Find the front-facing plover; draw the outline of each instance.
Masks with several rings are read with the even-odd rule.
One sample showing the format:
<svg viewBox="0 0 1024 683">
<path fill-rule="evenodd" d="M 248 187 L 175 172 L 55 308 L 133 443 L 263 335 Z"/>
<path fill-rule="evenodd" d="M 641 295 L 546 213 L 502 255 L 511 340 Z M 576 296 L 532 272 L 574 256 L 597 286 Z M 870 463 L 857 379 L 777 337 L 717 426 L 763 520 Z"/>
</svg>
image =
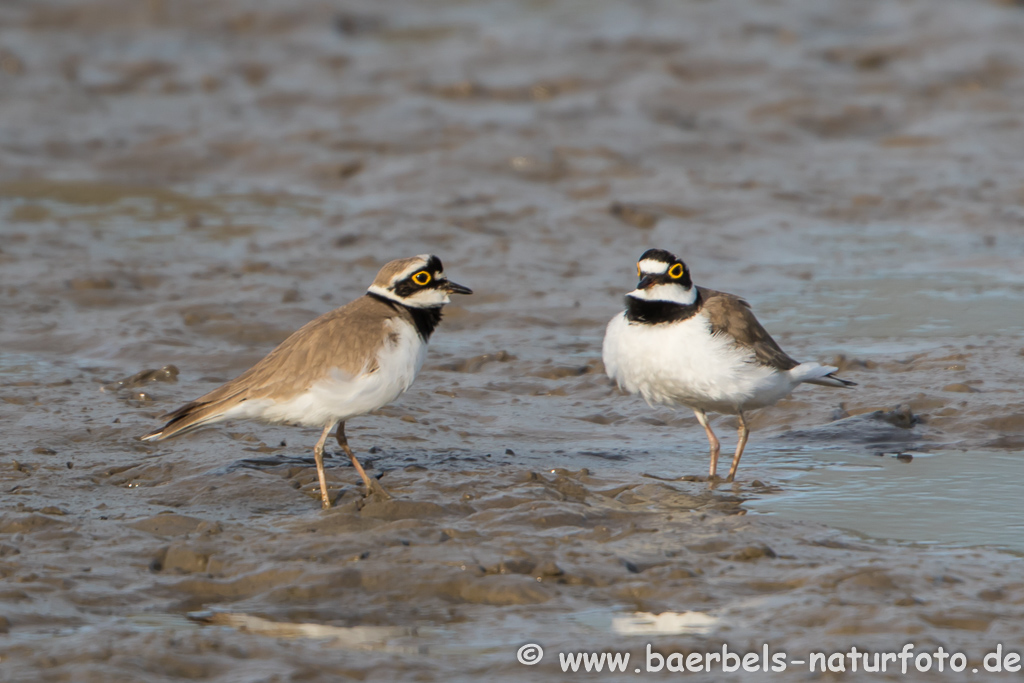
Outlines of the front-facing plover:
<svg viewBox="0 0 1024 683">
<path fill-rule="evenodd" d="M 161 428 L 143 436 L 143 440 L 156 441 L 187 433 L 204 426 L 230 419 L 255 419 L 267 422 L 319 427 L 323 430 L 314 450 L 323 508 L 331 507 L 323 463 L 324 444 L 336 424 L 336 438 L 369 490 L 388 496 L 378 482 L 368 477 L 347 443 L 344 429 L 345 421 L 386 405 L 410 388 L 425 358 L 427 342 L 442 316 L 442 307 L 450 301 L 449 294 L 472 294 L 470 289 L 447 280 L 440 259 L 428 254 L 388 262 L 380 271 L 364 296 L 321 316 L 296 331 L 258 363 L 238 377 L 162 417 L 169 421 Z"/>
<path fill-rule="evenodd" d="M 694 286 L 687 266 L 672 253 L 659 249 L 650 249 L 641 256 L 637 265 L 639 285 L 626 295 L 626 309 L 608 323 L 603 346 L 603 358 L 607 374 L 624 390 L 641 395 L 650 404 L 684 405 L 692 409 L 706 432 L 710 446 L 710 481 L 715 479 L 720 445 L 708 422 L 707 411 L 738 415 L 739 425 L 737 446 L 726 482 L 733 480 L 749 434 L 743 413 L 774 404 L 803 382 L 843 388 L 856 384 L 833 375 L 839 369 L 813 362 L 799 363 L 786 354 L 758 322 L 746 301 L 734 295 Z"/>
</svg>

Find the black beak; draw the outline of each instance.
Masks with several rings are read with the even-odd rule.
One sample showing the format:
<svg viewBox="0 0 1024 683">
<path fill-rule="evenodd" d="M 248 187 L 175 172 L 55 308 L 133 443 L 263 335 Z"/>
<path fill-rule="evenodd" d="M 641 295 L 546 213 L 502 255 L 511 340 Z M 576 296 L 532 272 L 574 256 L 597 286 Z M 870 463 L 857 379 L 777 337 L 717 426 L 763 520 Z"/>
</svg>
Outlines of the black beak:
<svg viewBox="0 0 1024 683">
<path fill-rule="evenodd" d="M 654 275 L 645 275 L 639 282 L 636 289 L 646 289 L 656 284 Z"/>
<path fill-rule="evenodd" d="M 469 288 L 450 281 L 447 281 L 447 288 L 449 293 L 458 294 L 463 294 L 468 295 L 474 292 Z"/>
</svg>

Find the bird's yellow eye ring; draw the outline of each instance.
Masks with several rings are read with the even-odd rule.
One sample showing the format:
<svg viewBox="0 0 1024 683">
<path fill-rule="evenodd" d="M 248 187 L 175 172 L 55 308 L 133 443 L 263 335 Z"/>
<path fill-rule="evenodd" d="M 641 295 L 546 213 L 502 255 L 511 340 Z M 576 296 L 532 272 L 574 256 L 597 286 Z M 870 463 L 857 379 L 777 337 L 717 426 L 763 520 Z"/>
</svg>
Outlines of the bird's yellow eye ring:
<svg viewBox="0 0 1024 683">
<path fill-rule="evenodd" d="M 683 265 L 679 263 L 675 263 L 668 271 L 669 276 L 673 279 L 679 279 L 683 276 L 684 270 Z"/>
<path fill-rule="evenodd" d="M 427 285 L 431 280 L 431 275 L 426 271 L 419 271 L 412 276 L 412 280 L 416 285 L 423 286 Z"/>
</svg>

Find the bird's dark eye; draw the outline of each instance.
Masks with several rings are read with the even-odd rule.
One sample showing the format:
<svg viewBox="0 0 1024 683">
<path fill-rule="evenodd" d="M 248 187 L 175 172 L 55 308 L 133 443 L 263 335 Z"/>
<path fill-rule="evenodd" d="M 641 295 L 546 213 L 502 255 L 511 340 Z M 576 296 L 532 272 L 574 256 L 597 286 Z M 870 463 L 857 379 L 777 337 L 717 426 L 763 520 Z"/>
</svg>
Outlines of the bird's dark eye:
<svg viewBox="0 0 1024 683">
<path fill-rule="evenodd" d="M 429 272 L 425 271 L 419 271 L 413 275 L 411 279 L 416 285 L 421 286 L 425 286 L 431 281 L 432 277 Z"/>
<path fill-rule="evenodd" d="M 680 279 L 684 273 L 684 269 L 682 263 L 675 263 L 668 271 L 669 276 L 673 279 Z"/>
</svg>

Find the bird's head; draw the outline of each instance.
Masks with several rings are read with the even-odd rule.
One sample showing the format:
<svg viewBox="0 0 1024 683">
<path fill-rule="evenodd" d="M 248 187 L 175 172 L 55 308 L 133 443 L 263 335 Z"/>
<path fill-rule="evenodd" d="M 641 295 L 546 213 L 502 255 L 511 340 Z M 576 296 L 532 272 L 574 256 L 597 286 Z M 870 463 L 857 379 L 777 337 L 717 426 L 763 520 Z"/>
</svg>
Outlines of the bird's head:
<svg viewBox="0 0 1024 683">
<path fill-rule="evenodd" d="M 426 254 L 408 258 L 393 260 L 381 268 L 367 292 L 413 308 L 438 308 L 450 302 L 450 294 L 472 294 L 472 290 L 449 280 L 445 275 L 442 263 L 437 256 Z"/>
<path fill-rule="evenodd" d="M 637 271 L 639 282 L 635 290 L 629 292 L 627 296 L 642 300 L 671 302 L 687 305 L 693 304 L 696 300 L 696 290 L 693 285 L 689 270 L 683 261 L 670 252 L 660 249 L 650 249 L 643 253 L 637 263 Z"/>
</svg>

